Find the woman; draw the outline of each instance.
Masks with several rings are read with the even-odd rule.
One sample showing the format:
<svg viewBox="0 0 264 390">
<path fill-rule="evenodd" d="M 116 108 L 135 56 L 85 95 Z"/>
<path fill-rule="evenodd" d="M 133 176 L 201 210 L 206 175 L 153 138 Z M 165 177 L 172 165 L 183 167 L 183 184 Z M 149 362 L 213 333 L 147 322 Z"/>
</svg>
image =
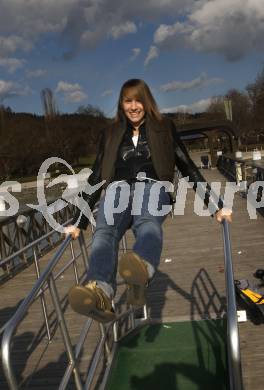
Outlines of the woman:
<svg viewBox="0 0 264 390">
<path fill-rule="evenodd" d="M 107 322 L 115 319 L 115 314 L 112 309 L 111 301 L 115 293 L 116 287 L 116 277 L 119 241 L 130 226 L 135 236 L 133 250 L 124 254 L 119 263 L 119 273 L 127 285 L 127 293 L 128 302 L 133 305 L 141 305 L 145 303 L 145 289 L 155 272 L 159 264 L 162 247 L 162 224 L 166 216 L 159 212 L 164 207 L 168 206 L 171 202 L 171 197 L 164 187 L 160 186 L 158 193 L 158 207 L 157 212 L 150 212 L 157 208 L 157 182 L 173 182 L 174 168 L 176 164 L 184 177 L 188 176 L 190 181 L 195 183 L 194 188 L 198 182 L 206 182 L 192 161 L 179 137 L 172 121 L 162 117 L 158 110 L 157 105 L 146 83 L 139 79 L 131 79 L 124 83 L 120 91 L 117 114 L 114 124 L 110 125 L 102 134 L 99 146 L 99 150 L 89 180 L 89 185 L 94 185 L 105 179 L 106 194 L 100 200 L 91 251 L 87 285 L 83 286 L 78 285 L 72 288 L 69 293 L 69 300 L 72 307 L 76 312 L 89 316 L 101 322 Z M 86 229 L 89 219 L 79 210 L 74 217 L 72 225 L 65 228 L 65 234 L 71 234 L 74 239 L 78 237 L 81 229 Z M 220 223 L 225 217 L 231 222 L 231 213 L 222 210 L 222 202 L 215 197 L 213 204 L 216 211 L 216 218 Z M 92 209 L 100 196 L 101 190 L 98 190 L 91 195 L 83 194 L 88 206 Z M 208 205 L 210 193 L 210 188 L 208 184 L 204 203 Z M 143 173 L 145 179 L 139 180 L 138 175 Z M 126 199 L 126 207 L 121 203 Z"/>
</svg>

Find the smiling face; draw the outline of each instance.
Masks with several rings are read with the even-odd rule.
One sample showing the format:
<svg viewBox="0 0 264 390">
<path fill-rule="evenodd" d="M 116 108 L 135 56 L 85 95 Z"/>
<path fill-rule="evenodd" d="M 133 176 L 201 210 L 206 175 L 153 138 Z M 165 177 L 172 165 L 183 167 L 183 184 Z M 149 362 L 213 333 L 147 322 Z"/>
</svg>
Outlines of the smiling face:
<svg viewBox="0 0 264 390">
<path fill-rule="evenodd" d="M 145 110 L 143 105 L 141 101 L 140 101 L 135 97 L 129 96 L 129 94 L 127 94 L 123 97 L 122 102 L 122 108 L 125 115 L 131 123 L 135 126 L 139 126 L 143 119 L 145 115 Z"/>
<path fill-rule="evenodd" d="M 115 118 L 117 122 L 124 122 L 124 116 L 135 126 L 133 127 L 138 127 L 143 121 L 145 116 L 160 121 L 162 118 L 161 114 L 160 114 L 155 100 L 148 86 L 144 80 L 138 79 L 130 79 L 125 82 L 122 86 L 120 92 L 118 100 L 116 118 Z"/>
</svg>

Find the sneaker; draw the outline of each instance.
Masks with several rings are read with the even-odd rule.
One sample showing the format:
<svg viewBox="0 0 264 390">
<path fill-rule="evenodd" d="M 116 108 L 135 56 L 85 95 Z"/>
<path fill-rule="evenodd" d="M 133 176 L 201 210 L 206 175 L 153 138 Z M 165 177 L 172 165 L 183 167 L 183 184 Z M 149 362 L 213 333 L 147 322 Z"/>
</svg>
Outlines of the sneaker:
<svg viewBox="0 0 264 390">
<path fill-rule="evenodd" d="M 127 252 L 121 257 L 119 264 L 119 274 L 124 280 L 127 285 L 127 302 L 134 306 L 142 306 L 146 304 L 146 288 L 148 284 L 149 278 L 148 270 L 147 269 L 147 265 L 143 259 L 134 252 Z"/>
<path fill-rule="evenodd" d="M 112 307 L 112 303 L 110 298 L 106 295 L 102 289 L 98 287 L 96 281 L 90 281 L 89 283 L 83 286 L 79 285 L 73 286 L 69 292 L 69 302 L 74 311 L 78 313 L 92 318 L 99 322 L 103 322 L 104 323 L 112 321 L 116 319 L 116 317 Z"/>
</svg>

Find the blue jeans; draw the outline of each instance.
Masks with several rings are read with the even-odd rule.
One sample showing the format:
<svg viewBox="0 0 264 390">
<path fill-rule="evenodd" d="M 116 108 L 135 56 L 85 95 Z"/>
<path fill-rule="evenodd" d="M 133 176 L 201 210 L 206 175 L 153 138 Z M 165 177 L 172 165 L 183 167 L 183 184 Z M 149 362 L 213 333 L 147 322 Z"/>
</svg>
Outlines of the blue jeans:
<svg viewBox="0 0 264 390">
<path fill-rule="evenodd" d="M 163 235 L 161 226 L 167 215 L 152 215 L 154 209 L 154 214 L 160 214 L 162 206 L 170 205 L 170 198 L 164 187 L 157 188 L 157 183 L 149 182 L 137 182 L 129 185 L 125 182 L 120 182 L 118 188 L 114 183 L 109 186 L 104 197 L 100 200 L 98 212 L 96 220 L 96 228 L 94 234 L 91 248 L 90 265 L 88 272 L 88 280 L 96 280 L 110 284 L 114 292 L 116 289 L 116 277 L 118 258 L 118 253 L 119 243 L 126 230 L 131 227 L 135 237 L 135 242 L 132 250 L 155 268 L 159 265 L 162 248 Z M 111 205 L 117 208 L 120 207 L 120 212 L 113 213 Z"/>
</svg>

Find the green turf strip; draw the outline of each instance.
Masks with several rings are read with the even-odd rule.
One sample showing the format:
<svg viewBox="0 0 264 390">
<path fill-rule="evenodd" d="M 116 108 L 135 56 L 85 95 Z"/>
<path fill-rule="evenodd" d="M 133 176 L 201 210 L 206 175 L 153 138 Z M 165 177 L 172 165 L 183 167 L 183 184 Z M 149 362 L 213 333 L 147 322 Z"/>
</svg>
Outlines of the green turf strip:
<svg viewBox="0 0 264 390">
<path fill-rule="evenodd" d="M 108 381 L 107 390 L 125 390 L 129 389 L 146 390 L 160 389 L 165 390 L 223 390 L 229 388 L 227 384 L 228 380 L 226 357 L 225 322 L 221 320 L 208 320 L 202 321 L 180 322 L 146 326 L 136 333 L 130 334 L 119 343 L 119 347 L 110 377 Z"/>
</svg>

